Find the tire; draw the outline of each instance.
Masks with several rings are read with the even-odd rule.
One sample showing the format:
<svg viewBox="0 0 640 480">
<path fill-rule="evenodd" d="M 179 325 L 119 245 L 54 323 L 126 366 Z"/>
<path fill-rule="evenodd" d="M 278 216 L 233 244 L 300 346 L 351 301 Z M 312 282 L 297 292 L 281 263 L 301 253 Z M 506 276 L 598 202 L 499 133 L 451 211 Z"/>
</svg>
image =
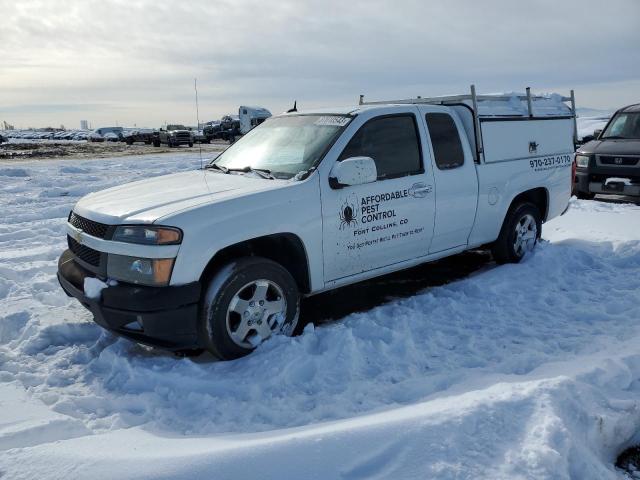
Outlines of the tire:
<svg viewBox="0 0 640 480">
<path fill-rule="evenodd" d="M 492 247 L 492 252 L 494 259 L 498 264 L 512 263 L 518 263 L 531 251 L 532 251 L 540 237 L 542 228 L 542 217 L 538 208 L 533 203 L 521 203 L 514 206 L 510 209 L 504 222 L 498 238 L 494 243 Z"/>
<path fill-rule="evenodd" d="M 279 264 L 268 259 L 260 257 L 246 257 L 231 262 L 222 267 L 210 280 L 202 297 L 199 316 L 199 334 L 201 346 L 222 360 L 230 360 L 244 356 L 252 352 L 261 341 L 276 333 L 281 333 L 292 336 L 298 321 L 300 306 L 300 295 L 295 281 L 289 272 Z M 269 304 L 274 311 L 269 311 Z"/>
<path fill-rule="evenodd" d="M 153 140 L 153 146 L 156 147 L 160 147 L 161 145 L 160 141 L 158 140 Z"/>
<path fill-rule="evenodd" d="M 133 145 L 134 141 L 133 143 L 133 140 L 126 140 L 126 144 L 129 146 Z"/>
<path fill-rule="evenodd" d="M 594 199 L 596 194 L 591 192 L 585 192 L 577 191 L 576 194 L 577 198 L 583 200 L 592 200 Z"/>
<path fill-rule="evenodd" d="M 188 145 L 190 148 L 194 146 L 194 143 L 192 142 L 191 141 Z"/>
</svg>

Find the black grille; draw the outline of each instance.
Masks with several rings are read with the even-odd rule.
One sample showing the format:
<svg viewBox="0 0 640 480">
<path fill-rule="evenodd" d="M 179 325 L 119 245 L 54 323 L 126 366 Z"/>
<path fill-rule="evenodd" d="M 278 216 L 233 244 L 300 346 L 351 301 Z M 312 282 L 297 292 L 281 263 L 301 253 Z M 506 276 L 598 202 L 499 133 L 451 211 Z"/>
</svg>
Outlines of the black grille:
<svg viewBox="0 0 640 480">
<path fill-rule="evenodd" d="M 87 263 L 96 267 L 100 267 L 100 252 L 79 243 L 68 235 L 68 245 L 70 250 L 80 259 Z"/>
<path fill-rule="evenodd" d="M 616 165 L 629 166 L 633 166 L 637 164 L 640 157 L 627 157 L 605 156 L 599 156 L 600 163 L 604 165 Z"/>
<path fill-rule="evenodd" d="M 108 225 L 93 221 L 80 216 L 72 212 L 69 219 L 69 223 L 75 227 L 81 230 L 87 234 L 91 236 L 99 238 L 104 239 L 107 233 Z"/>
</svg>

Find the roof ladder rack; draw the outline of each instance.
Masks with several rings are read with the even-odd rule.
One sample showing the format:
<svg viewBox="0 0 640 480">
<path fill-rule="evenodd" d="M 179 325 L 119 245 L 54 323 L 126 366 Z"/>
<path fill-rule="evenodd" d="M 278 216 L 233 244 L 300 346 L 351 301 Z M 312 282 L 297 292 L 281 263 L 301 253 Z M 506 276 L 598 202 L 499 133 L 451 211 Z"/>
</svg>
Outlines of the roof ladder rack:
<svg viewBox="0 0 640 480">
<path fill-rule="evenodd" d="M 397 104 L 429 104 L 444 105 L 464 101 L 468 101 L 473 99 L 473 95 L 474 85 L 471 86 L 472 94 L 466 94 L 431 97 L 424 97 L 418 96 L 415 98 L 391 100 L 365 101 L 365 96 L 360 94 L 359 105 L 374 105 Z M 529 95 L 497 94 L 492 94 L 476 95 L 476 102 L 487 101 L 510 101 L 515 98 L 521 100 L 529 100 L 544 99 L 549 97 L 541 95 L 534 95 L 529 93 Z M 561 96 L 561 102 L 567 102 L 571 101 L 572 97 Z"/>
<path fill-rule="evenodd" d="M 473 112 L 474 130 L 477 155 L 477 162 L 482 161 L 481 157 L 484 151 L 479 118 L 478 109 L 476 89 L 474 83 L 470 87 Z"/>
<path fill-rule="evenodd" d="M 359 105 L 411 104 L 420 104 L 449 105 L 466 101 L 471 101 L 474 115 L 475 136 L 476 144 L 479 156 L 483 151 L 483 147 L 480 128 L 478 102 L 485 101 L 503 101 L 507 102 L 516 99 L 527 102 L 527 111 L 529 118 L 534 118 L 533 109 L 533 101 L 537 99 L 544 99 L 549 97 L 541 95 L 532 95 L 530 87 L 526 87 L 526 95 L 500 94 L 493 94 L 477 95 L 475 85 L 471 85 L 469 94 L 454 95 L 434 97 L 425 97 L 417 96 L 416 98 L 393 100 L 371 101 L 365 101 L 364 95 L 360 95 L 359 101 Z M 571 89 L 569 97 L 563 96 L 560 97 L 561 102 L 570 102 L 570 109 L 574 124 L 574 143 L 577 143 L 578 136 L 577 129 L 575 98 L 574 91 Z"/>
</svg>

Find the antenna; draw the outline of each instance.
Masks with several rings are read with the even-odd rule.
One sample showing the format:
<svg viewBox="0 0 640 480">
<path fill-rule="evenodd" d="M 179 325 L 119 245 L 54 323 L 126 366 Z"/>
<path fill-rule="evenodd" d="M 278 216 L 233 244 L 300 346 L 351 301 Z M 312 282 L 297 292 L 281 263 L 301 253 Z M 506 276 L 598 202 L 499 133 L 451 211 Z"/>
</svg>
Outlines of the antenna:
<svg viewBox="0 0 640 480">
<path fill-rule="evenodd" d="M 200 128 L 199 113 L 198 93 L 197 88 L 197 78 L 194 78 L 194 84 L 195 96 L 196 108 L 197 124 L 196 126 L 197 130 L 196 130 L 199 135 Z M 202 145 L 201 141 L 197 144 L 199 145 L 199 149 L 200 163 L 201 169 L 203 168 L 202 149 Z"/>
</svg>

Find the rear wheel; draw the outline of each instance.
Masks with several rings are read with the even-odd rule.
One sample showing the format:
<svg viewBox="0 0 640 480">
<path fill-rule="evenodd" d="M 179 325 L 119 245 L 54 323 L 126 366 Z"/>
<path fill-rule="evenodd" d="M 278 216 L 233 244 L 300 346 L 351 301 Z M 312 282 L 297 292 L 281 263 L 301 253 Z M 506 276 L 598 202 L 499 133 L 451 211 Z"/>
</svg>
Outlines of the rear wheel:
<svg viewBox="0 0 640 480">
<path fill-rule="evenodd" d="M 492 247 L 492 251 L 495 261 L 500 264 L 509 263 L 517 263 L 529 253 L 533 250 L 541 234 L 542 223 L 540 211 L 536 206 L 530 203 L 522 203 L 512 208 L 506 218 L 498 238 Z"/>
<path fill-rule="evenodd" d="M 201 344 L 214 355 L 225 360 L 237 358 L 249 354 L 263 341 L 275 334 L 292 335 L 298 321 L 300 300 L 296 282 L 288 271 L 277 263 L 262 257 L 247 257 L 232 262 L 222 267 L 209 283 L 201 303 L 199 328 Z"/>
</svg>

